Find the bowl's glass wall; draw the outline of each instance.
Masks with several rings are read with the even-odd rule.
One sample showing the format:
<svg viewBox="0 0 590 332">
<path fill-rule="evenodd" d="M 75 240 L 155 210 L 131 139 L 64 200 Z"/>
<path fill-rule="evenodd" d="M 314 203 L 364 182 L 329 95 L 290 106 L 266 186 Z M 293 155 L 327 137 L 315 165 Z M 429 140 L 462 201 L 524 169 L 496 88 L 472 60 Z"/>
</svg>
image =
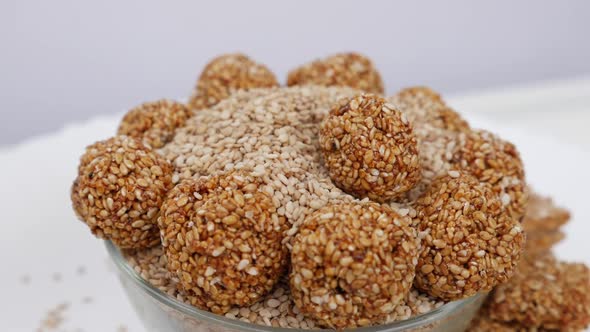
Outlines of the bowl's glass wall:
<svg viewBox="0 0 590 332">
<path fill-rule="evenodd" d="M 117 272 L 126 292 L 128 297 L 148 332 L 227 332 L 250 331 L 294 331 L 293 329 L 273 328 L 256 325 L 230 319 L 193 308 L 169 297 L 145 282 L 126 262 L 118 250 L 111 244 L 107 242 L 107 248 L 117 267 Z M 468 299 L 452 302 L 432 312 L 401 322 L 354 330 L 360 332 L 374 332 L 381 331 L 385 332 L 404 331 L 427 331 L 456 332 L 465 330 L 483 302 L 485 295 L 481 294 Z"/>
</svg>

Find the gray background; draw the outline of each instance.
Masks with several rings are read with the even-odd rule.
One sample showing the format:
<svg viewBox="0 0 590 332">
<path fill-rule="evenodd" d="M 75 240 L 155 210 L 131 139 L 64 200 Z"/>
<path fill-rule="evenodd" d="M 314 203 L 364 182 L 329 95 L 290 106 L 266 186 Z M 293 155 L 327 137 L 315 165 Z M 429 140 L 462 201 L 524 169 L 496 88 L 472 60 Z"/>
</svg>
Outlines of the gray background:
<svg viewBox="0 0 590 332">
<path fill-rule="evenodd" d="M 590 73 L 590 1 L 415 1 L 409 2 L 379 1 L 223 1 L 207 2 L 185 1 L 41 1 L 2 1 L 0 8 L 0 145 L 18 142 L 28 137 L 56 130 L 66 123 L 124 110 L 144 101 L 165 97 L 184 97 L 189 94 L 199 72 L 208 59 L 223 52 L 242 51 L 269 66 L 283 80 L 289 68 L 317 57 L 340 51 L 355 50 L 370 55 L 383 74 L 389 93 L 407 85 L 426 84 L 446 93 L 452 93 L 548 79 L 575 77 Z"/>
</svg>

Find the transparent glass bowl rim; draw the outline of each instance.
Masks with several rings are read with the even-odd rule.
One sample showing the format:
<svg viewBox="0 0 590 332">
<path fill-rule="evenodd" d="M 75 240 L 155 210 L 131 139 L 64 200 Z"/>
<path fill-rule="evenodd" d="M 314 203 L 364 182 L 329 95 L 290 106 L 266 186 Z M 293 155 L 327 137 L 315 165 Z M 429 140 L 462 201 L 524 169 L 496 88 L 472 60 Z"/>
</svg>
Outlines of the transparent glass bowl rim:
<svg viewBox="0 0 590 332">
<path fill-rule="evenodd" d="M 153 286 L 139 275 L 128 263 L 118 248 L 109 241 L 105 241 L 107 251 L 114 262 L 117 268 L 125 278 L 130 280 L 138 287 L 158 302 L 196 320 L 201 320 L 216 325 L 240 331 L 292 332 L 299 329 L 290 328 L 270 327 L 257 324 L 243 322 L 236 319 L 232 319 L 206 311 L 198 309 L 173 298 Z M 469 305 L 485 294 L 479 293 L 471 297 L 464 299 L 450 302 L 438 308 L 424 314 L 418 315 L 409 319 L 386 324 L 360 328 L 350 329 L 344 331 L 365 332 L 392 331 L 403 331 L 407 329 L 416 328 L 445 319 L 452 314 Z M 331 329 L 316 329 L 312 331 L 335 331 Z"/>
</svg>

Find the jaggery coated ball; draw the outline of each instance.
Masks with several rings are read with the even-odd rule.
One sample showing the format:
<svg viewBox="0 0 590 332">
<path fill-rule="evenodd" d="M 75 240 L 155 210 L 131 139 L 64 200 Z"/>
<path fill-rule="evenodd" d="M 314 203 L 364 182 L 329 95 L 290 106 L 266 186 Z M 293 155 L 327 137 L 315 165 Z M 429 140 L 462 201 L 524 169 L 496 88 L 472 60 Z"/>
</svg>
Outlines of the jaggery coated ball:
<svg viewBox="0 0 590 332">
<path fill-rule="evenodd" d="M 180 279 L 179 287 L 186 292 L 187 298 L 192 305 L 220 314 L 227 312 L 233 306 L 248 306 L 259 300 L 272 289 L 284 271 L 287 261 L 287 249 L 281 243 L 286 225 L 285 219 L 277 214 L 271 196 L 262 190 L 262 184 L 245 173 L 232 173 L 206 178 L 186 180 L 177 185 L 170 193 L 162 208 L 162 214 L 158 222 L 161 231 L 162 241 L 168 260 L 168 270 Z"/>
<path fill-rule="evenodd" d="M 288 75 L 287 85 L 290 86 L 310 84 L 324 86 L 346 86 L 358 89 L 364 91 L 377 94 L 384 94 L 384 89 L 383 82 L 379 73 L 369 58 L 357 53 L 340 53 L 328 57 L 324 59 L 314 61 L 292 70 Z"/>
<path fill-rule="evenodd" d="M 160 148 L 173 139 L 176 129 L 184 126 L 187 120 L 192 116 L 192 112 L 184 104 L 170 100 L 163 99 L 157 101 L 144 103 L 130 110 L 123 118 L 118 129 L 118 135 L 125 135 L 137 138 L 153 148 Z"/>
<path fill-rule="evenodd" d="M 403 217 L 387 206 L 372 202 L 349 203 L 328 205 L 307 217 L 295 238 L 291 254 L 290 286 L 294 302 L 302 313 L 317 320 L 322 326 L 339 329 L 366 326 L 384 320 L 409 293 L 414 278 L 419 248 L 419 240 L 408 216 Z"/>
<path fill-rule="evenodd" d="M 499 194 L 503 205 L 513 217 L 519 220 L 523 217 L 528 199 L 524 168 L 519 152 L 513 144 L 504 140 L 489 132 L 481 130 L 458 134 L 457 139 L 457 145 L 452 158 L 453 167 L 469 172 L 480 181 L 490 183 L 495 192 Z"/>
<path fill-rule="evenodd" d="M 421 177 L 421 171 L 417 141 L 411 125 L 403 114 L 382 98 L 371 94 L 361 94 L 347 101 L 343 100 L 332 108 L 328 116 L 321 125 L 320 134 L 320 145 L 326 166 L 333 182 L 344 191 L 359 197 L 368 197 L 381 203 L 400 196 L 416 185 Z"/>
<path fill-rule="evenodd" d="M 390 102 L 399 107 L 401 111 L 405 112 L 411 122 L 417 125 L 422 125 L 426 124 L 436 128 L 444 129 L 454 132 L 470 132 L 470 125 L 455 111 L 446 105 L 440 94 L 427 87 L 421 86 L 417 86 L 403 89 L 396 94 L 388 98 Z"/>
<path fill-rule="evenodd" d="M 160 207 L 167 193 L 172 187 L 172 165 L 137 139 L 126 136 L 117 136 L 88 146 L 80 161 L 77 177 L 72 187 L 71 194 L 74 209 L 79 219 L 86 223 L 97 237 L 110 240 L 119 247 L 136 249 L 150 247 L 159 243 L 159 232 L 156 222 L 159 215 Z"/>
<path fill-rule="evenodd" d="M 511 276 L 519 260 L 524 244 L 524 234 L 518 221 L 511 217 L 503 210 L 501 201 L 488 183 L 478 181 L 475 177 L 452 170 L 449 174 L 435 179 L 427 190 L 415 203 L 419 231 L 423 235 L 422 248 L 416 272 L 415 286 L 420 290 L 432 296 L 445 301 L 455 300 L 471 296 L 479 292 L 491 290 L 496 285 L 507 281 Z"/>
<path fill-rule="evenodd" d="M 280 86 L 274 74 L 265 66 L 254 61 L 245 55 L 237 53 L 222 55 L 215 58 L 207 64 L 200 76 L 189 102 L 189 107 L 194 110 L 207 108 L 217 104 L 222 100 L 228 97 L 237 90 L 248 90 L 256 88 L 268 88 Z"/>
<path fill-rule="evenodd" d="M 498 321 L 525 326 L 531 330 L 556 331 L 581 331 L 586 329 L 590 323 L 590 270 L 584 264 L 560 262 L 549 251 L 544 253 L 533 257 L 525 257 L 519 265 L 516 273 L 508 282 L 496 288 L 492 296 L 488 299 L 489 313 L 490 317 Z"/>
</svg>

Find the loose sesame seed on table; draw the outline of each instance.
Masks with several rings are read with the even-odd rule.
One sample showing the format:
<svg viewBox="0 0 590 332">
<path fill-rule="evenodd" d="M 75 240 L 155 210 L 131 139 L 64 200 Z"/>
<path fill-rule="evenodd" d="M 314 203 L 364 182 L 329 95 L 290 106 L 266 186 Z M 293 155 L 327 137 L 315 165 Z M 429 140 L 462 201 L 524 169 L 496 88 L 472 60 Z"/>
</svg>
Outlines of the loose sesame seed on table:
<svg viewBox="0 0 590 332">
<path fill-rule="evenodd" d="M 110 240 L 123 250 L 130 265 L 148 282 L 177 300 L 220 315 L 262 325 L 299 328 L 323 327 L 340 329 L 384 324 L 426 313 L 449 302 L 498 289 L 511 286 L 525 290 L 518 281 L 520 257 L 546 253 L 560 238 L 559 228 L 569 218 L 566 211 L 553 218 L 541 211 L 540 199 L 527 188 L 523 165 L 516 146 L 487 131 L 474 129 L 434 91 L 426 87 L 410 87 L 386 98 L 380 75 L 367 57 L 354 53 L 342 53 L 301 66 L 288 74 L 288 87 L 280 87 L 272 71 L 243 54 L 218 56 L 204 68 L 188 104 L 165 100 L 142 104 L 125 115 L 116 137 L 90 145 L 80 160 L 79 173 L 72 188 L 72 201 L 77 215 L 99 237 Z M 516 319 L 524 326 L 553 328 L 559 317 L 568 320 L 569 311 L 547 319 L 521 319 L 509 305 L 489 317 L 497 324 Z M 561 268 L 562 281 L 547 291 L 549 297 L 588 281 L 587 268 Z M 573 292 L 580 301 L 575 310 L 575 329 L 588 325 L 589 299 Z M 524 244 L 529 231 L 534 244 Z"/>
</svg>

